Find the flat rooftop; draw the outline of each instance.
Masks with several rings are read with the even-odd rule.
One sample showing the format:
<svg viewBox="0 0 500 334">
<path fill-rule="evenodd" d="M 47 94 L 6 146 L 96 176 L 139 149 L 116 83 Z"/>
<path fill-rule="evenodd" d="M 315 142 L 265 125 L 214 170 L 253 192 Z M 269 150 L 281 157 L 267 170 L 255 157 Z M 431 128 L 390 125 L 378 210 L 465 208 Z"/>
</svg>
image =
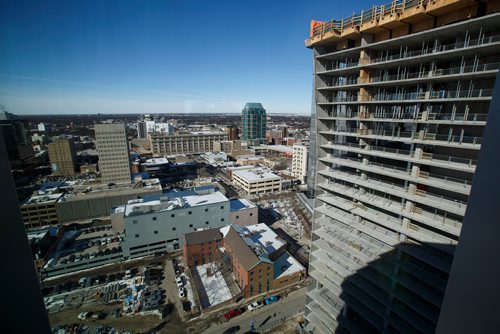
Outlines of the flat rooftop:
<svg viewBox="0 0 500 334">
<path fill-rule="evenodd" d="M 125 207 L 124 213 L 125 217 L 157 212 L 168 211 L 185 208 L 208 205 L 218 203 L 225 203 L 229 201 L 227 197 L 220 192 L 213 192 L 208 194 L 196 195 L 180 196 L 172 198 L 166 196 L 156 200 L 145 201 L 144 199 L 130 200 L 129 202 Z"/>
<path fill-rule="evenodd" d="M 243 179 L 248 182 L 256 182 L 270 180 L 279 180 L 282 178 L 281 177 L 273 173 L 267 171 L 263 169 L 257 168 L 258 169 L 244 170 L 239 170 L 233 171 L 233 175 L 237 175 Z"/>
<path fill-rule="evenodd" d="M 63 195 L 62 193 L 55 193 L 57 194 L 52 194 L 36 195 L 32 196 L 26 200 L 21 204 L 21 206 L 38 204 L 45 204 L 54 203 L 58 201 Z"/>
<path fill-rule="evenodd" d="M 99 183 L 82 183 L 74 187 L 73 190 L 65 194 L 59 201 L 70 201 L 95 198 L 133 194 L 150 193 L 154 191 L 162 192 L 162 188 L 159 179 L 146 179 L 139 181 L 135 181 L 128 184 L 118 184 L 111 186 L 104 185 Z"/>
<path fill-rule="evenodd" d="M 230 211 L 233 212 L 251 208 L 255 208 L 256 206 L 252 203 L 246 199 L 242 198 L 244 199 L 234 199 L 230 200 Z"/>
<path fill-rule="evenodd" d="M 147 159 L 145 165 L 151 165 L 164 164 L 168 164 L 169 162 L 167 158 L 154 158 L 150 159 Z"/>
</svg>

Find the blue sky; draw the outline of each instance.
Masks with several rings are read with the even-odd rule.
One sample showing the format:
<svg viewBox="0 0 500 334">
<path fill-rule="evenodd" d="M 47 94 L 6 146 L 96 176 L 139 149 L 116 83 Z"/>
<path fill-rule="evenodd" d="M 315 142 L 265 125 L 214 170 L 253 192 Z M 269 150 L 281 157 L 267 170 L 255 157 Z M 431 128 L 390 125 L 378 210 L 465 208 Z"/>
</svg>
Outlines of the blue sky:
<svg viewBox="0 0 500 334">
<path fill-rule="evenodd" d="M 349 16 L 353 11 L 371 7 L 373 1 L 280 1 L 216 1 L 166 0 L 160 1 L 132 0 L 110 1 L 103 0 L 89 1 L 0 1 L 0 38 L 2 45 L 0 56 L 0 103 L 15 114 L 112 113 L 171 113 L 210 112 L 238 113 L 248 101 L 261 102 L 270 113 L 310 113 L 312 85 L 312 51 L 305 48 L 304 41 L 308 36 L 310 19 L 325 20 Z"/>
</svg>

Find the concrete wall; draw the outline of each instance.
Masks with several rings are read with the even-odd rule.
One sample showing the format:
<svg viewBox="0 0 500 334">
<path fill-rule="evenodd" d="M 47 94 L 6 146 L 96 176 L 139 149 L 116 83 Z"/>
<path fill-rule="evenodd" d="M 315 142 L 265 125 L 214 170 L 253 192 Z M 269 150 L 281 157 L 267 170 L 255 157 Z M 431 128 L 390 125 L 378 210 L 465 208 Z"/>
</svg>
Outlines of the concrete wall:
<svg viewBox="0 0 500 334">
<path fill-rule="evenodd" d="M 230 213 L 230 220 L 232 224 L 235 224 L 243 226 L 249 225 L 253 225 L 258 223 L 258 210 L 257 206 L 252 208 L 247 208 L 236 211 Z"/>
<path fill-rule="evenodd" d="M 77 220 L 106 216 L 110 215 L 112 208 L 126 204 L 129 200 L 138 198 L 138 196 L 151 195 L 160 195 L 162 192 L 158 190 L 156 191 L 146 192 L 114 195 L 110 195 L 101 197 L 87 198 L 83 197 L 78 199 L 61 202 L 60 200 L 57 204 L 57 207 L 59 223 L 64 223 Z"/>
<path fill-rule="evenodd" d="M 193 232 L 195 228 L 215 228 L 225 226 L 230 223 L 229 214 L 229 201 L 226 202 L 211 204 L 189 208 L 184 208 L 160 212 L 155 212 L 133 216 L 125 217 L 124 223 L 125 231 L 125 238 L 122 245 L 124 256 L 134 257 L 149 254 L 153 251 L 158 252 L 180 250 L 182 249 L 182 236 L 189 232 Z"/>
</svg>

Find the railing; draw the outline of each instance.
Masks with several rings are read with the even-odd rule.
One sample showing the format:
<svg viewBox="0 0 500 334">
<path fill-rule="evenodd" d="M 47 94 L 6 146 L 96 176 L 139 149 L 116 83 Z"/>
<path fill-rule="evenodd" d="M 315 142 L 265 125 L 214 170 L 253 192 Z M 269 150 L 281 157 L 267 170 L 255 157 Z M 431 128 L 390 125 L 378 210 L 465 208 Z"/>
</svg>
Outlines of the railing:
<svg viewBox="0 0 500 334">
<path fill-rule="evenodd" d="M 387 15 L 391 15 L 403 13 L 405 9 L 407 9 L 418 6 L 423 6 L 427 4 L 429 0 L 395 0 L 384 5 L 374 6 L 370 9 L 361 11 L 361 13 L 355 13 L 349 17 L 338 20 L 330 20 L 319 25 L 313 29 L 311 38 L 323 35 L 326 33 L 334 31 L 340 33 L 346 29 L 359 26 L 366 22 L 377 20 Z"/>
<path fill-rule="evenodd" d="M 423 55 L 440 53 L 442 52 L 460 49 L 468 47 L 488 44 L 500 41 L 500 35 L 493 35 L 491 36 L 485 36 L 472 40 L 439 45 L 437 48 L 432 47 L 422 48 L 417 50 L 409 51 L 408 50 L 393 54 L 387 54 L 383 56 L 376 58 L 367 63 L 372 64 L 389 61 L 409 58 Z"/>
<path fill-rule="evenodd" d="M 440 69 L 436 69 L 430 72 L 428 71 L 423 71 L 407 73 L 391 75 L 382 75 L 370 78 L 370 82 L 376 83 L 377 82 L 381 82 L 413 79 L 438 77 L 448 75 L 462 74 L 469 73 L 474 73 L 493 70 L 498 70 L 500 66 L 500 63 L 490 63 L 488 64 L 482 64 L 459 67 L 448 68 Z"/>
<path fill-rule="evenodd" d="M 477 160 L 450 156 L 439 155 L 431 153 L 423 153 L 422 156 L 418 156 L 415 152 L 411 152 L 407 150 L 396 149 L 384 147 L 372 146 L 366 146 L 362 147 L 361 145 L 353 143 L 334 143 L 336 144 L 331 143 L 326 145 L 336 145 L 340 146 L 351 147 L 361 149 L 367 151 L 375 151 L 398 155 L 404 156 L 410 158 L 422 160 L 436 160 L 449 163 L 449 164 L 454 163 L 462 164 L 467 166 L 472 167 L 477 165 Z M 342 148 L 336 150 L 342 151 Z"/>
</svg>

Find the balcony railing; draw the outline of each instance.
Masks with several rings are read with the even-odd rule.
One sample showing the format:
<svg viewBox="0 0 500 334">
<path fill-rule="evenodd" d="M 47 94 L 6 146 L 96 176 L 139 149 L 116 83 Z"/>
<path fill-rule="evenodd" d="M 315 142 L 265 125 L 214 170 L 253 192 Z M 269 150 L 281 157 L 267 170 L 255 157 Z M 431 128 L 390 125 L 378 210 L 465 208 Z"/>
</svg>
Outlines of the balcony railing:
<svg viewBox="0 0 500 334">
<path fill-rule="evenodd" d="M 405 159 L 428 160 L 432 160 L 449 164 L 459 164 L 465 167 L 475 167 L 477 164 L 477 160 L 450 156 L 447 156 L 429 153 L 423 153 L 421 157 L 416 154 L 416 152 L 411 152 L 407 150 L 396 149 L 384 147 L 373 146 L 369 147 L 360 145 L 355 143 L 343 143 L 341 144 L 337 143 L 335 144 L 321 145 L 325 147 L 330 147 L 327 145 L 336 146 L 340 146 L 340 148 L 333 148 L 340 151 L 344 149 L 341 147 L 357 149 L 355 150 L 368 153 L 371 152 L 380 152 L 398 156 Z"/>
<path fill-rule="evenodd" d="M 370 78 L 370 82 L 376 83 L 381 82 L 401 80 L 415 79 L 433 77 L 439 77 L 449 75 L 463 74 L 470 73 L 476 73 L 480 72 L 498 70 L 500 66 L 500 63 L 496 62 L 497 63 L 481 64 L 468 66 L 448 68 L 438 69 L 431 71 L 423 71 L 407 73 L 391 75 L 386 74 Z M 361 83 L 360 80 L 358 79 L 358 83 Z"/>
<path fill-rule="evenodd" d="M 438 45 L 436 48 L 432 47 L 422 48 L 410 51 L 406 50 L 398 53 L 392 54 L 387 54 L 383 56 L 373 59 L 364 64 L 374 64 L 389 61 L 403 59 L 430 54 L 434 54 L 448 51 L 466 48 L 468 47 L 484 45 L 493 43 L 500 42 L 500 35 L 492 35 L 490 36 L 483 36 L 477 39 L 469 40 L 464 41 Z"/>
<path fill-rule="evenodd" d="M 381 139 L 391 140 L 404 139 L 419 141 L 437 141 L 452 144 L 463 144 L 480 145 L 482 142 L 482 137 L 466 136 L 446 134 L 425 133 L 421 138 L 418 132 L 404 131 L 375 130 L 371 129 L 342 128 L 337 128 L 330 131 L 326 131 L 326 133 L 346 133 L 361 137 L 373 136 L 386 137 Z"/>
</svg>

